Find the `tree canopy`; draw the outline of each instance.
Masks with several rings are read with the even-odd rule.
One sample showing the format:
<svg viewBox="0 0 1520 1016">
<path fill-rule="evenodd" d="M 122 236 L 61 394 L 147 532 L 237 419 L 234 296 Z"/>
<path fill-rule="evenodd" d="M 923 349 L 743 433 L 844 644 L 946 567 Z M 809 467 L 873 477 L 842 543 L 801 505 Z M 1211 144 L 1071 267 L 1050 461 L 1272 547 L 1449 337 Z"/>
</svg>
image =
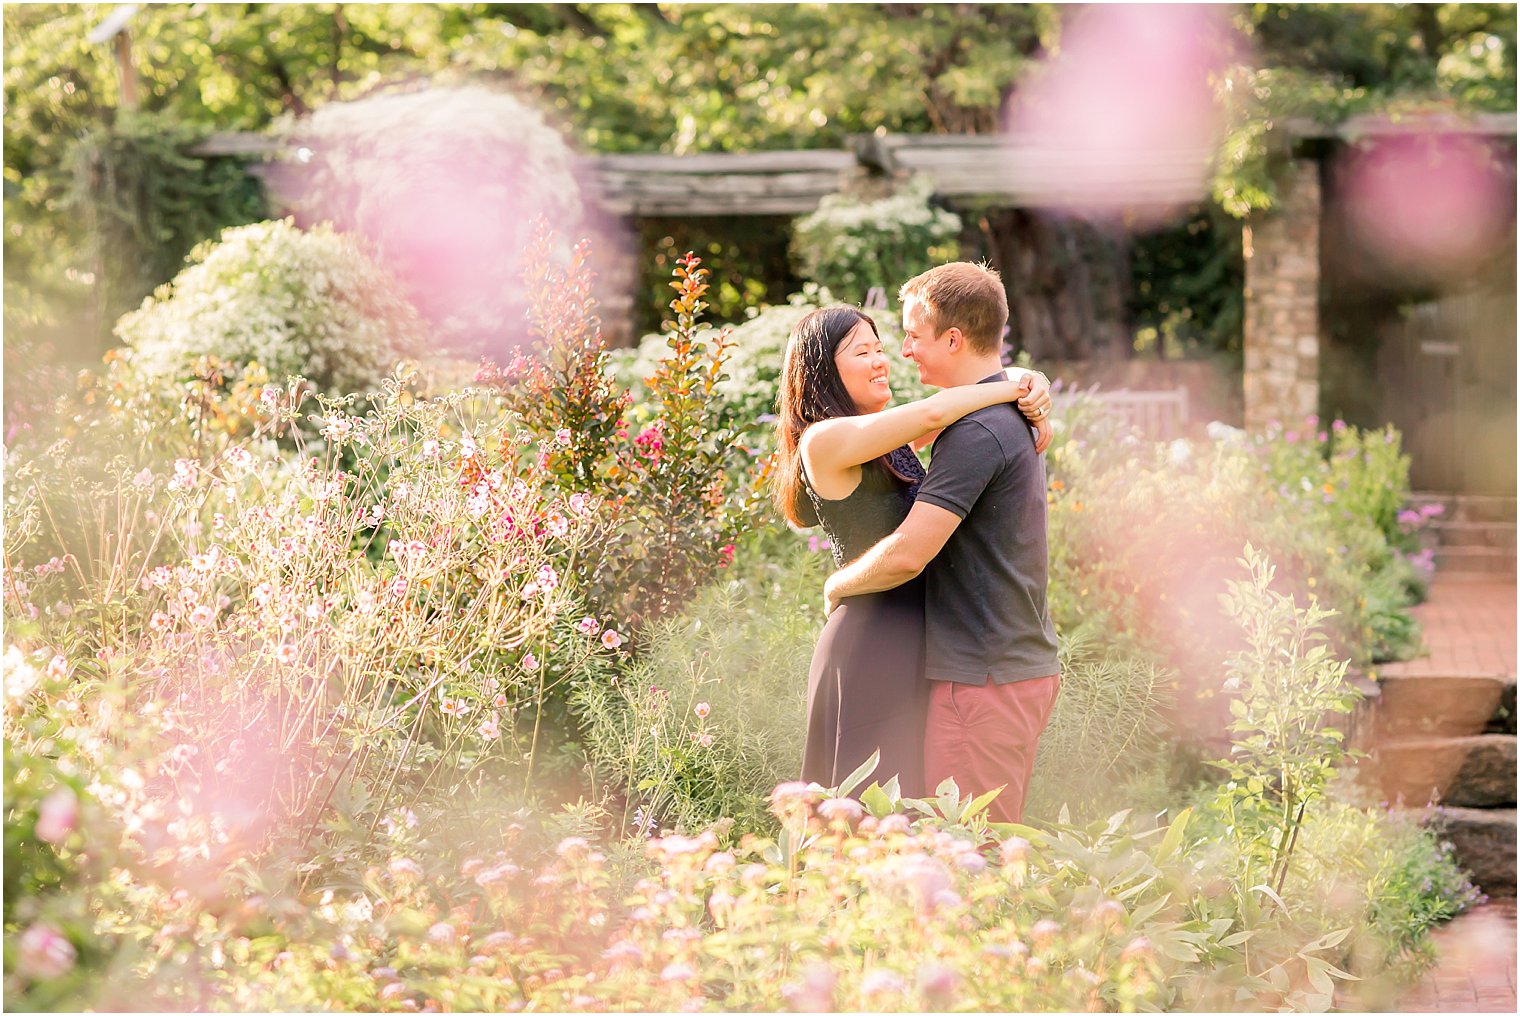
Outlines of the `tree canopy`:
<svg viewBox="0 0 1520 1016">
<path fill-rule="evenodd" d="M 994 131 L 1032 63 L 1059 45 L 1063 24 L 1083 8 L 1048 4 L 146 4 L 126 22 L 140 109 L 202 130 L 258 130 L 329 103 L 412 78 L 499 83 L 532 100 L 583 150 L 693 152 L 839 146 L 848 135 L 879 130 L 913 133 Z M 1221 147 L 1215 196 L 1222 210 L 1237 216 L 1271 202 L 1264 136 L 1288 114 L 1330 119 L 1384 108 L 1514 109 L 1516 86 L 1514 5 L 1450 4 L 1252 4 L 1235 8 L 1235 23 L 1249 45 L 1219 85 L 1231 108 L 1233 132 Z M 83 137 L 108 128 L 122 115 L 114 46 L 87 40 L 115 5 L 24 4 L 4 7 L 6 268 L 53 295 L 78 298 L 90 283 L 80 218 L 64 215 L 73 179 L 69 151 Z"/>
</svg>

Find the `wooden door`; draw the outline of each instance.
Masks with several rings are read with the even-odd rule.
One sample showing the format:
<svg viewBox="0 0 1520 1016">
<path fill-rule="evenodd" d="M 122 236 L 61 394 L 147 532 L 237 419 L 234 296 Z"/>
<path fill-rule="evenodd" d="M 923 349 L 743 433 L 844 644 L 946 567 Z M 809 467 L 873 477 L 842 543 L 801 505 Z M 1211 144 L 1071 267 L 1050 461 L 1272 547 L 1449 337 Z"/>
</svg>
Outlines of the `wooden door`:
<svg viewBox="0 0 1520 1016">
<path fill-rule="evenodd" d="M 1514 495 L 1516 487 L 1516 320 L 1514 293 L 1470 293 L 1415 305 L 1386 330 L 1379 350 L 1378 371 L 1386 419 L 1402 431 L 1406 451 L 1411 457 L 1411 486 L 1416 490 L 1452 493 Z"/>
</svg>

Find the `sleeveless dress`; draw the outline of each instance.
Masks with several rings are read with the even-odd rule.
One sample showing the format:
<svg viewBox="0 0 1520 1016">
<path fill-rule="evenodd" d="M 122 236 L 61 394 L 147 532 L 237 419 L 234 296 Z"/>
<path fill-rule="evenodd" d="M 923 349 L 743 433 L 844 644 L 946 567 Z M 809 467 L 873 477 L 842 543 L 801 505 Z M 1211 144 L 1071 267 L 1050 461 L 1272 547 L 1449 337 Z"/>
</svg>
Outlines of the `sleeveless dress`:
<svg viewBox="0 0 1520 1016">
<path fill-rule="evenodd" d="M 885 784 L 895 773 L 903 796 L 923 797 L 923 747 L 928 688 L 924 678 L 924 584 L 921 576 L 894 589 L 845 599 L 827 620 L 811 661 L 807 700 L 807 727 L 802 779 L 835 788 L 879 749 L 879 766 L 856 788 L 855 795 L 874 782 Z M 906 484 L 874 462 L 863 465 L 861 483 L 845 499 L 829 500 L 819 497 L 802 469 L 803 486 L 830 541 L 836 566 L 848 564 L 898 527 L 908 514 L 926 471 L 906 445 L 889 454 L 893 467 L 915 480 Z"/>
</svg>

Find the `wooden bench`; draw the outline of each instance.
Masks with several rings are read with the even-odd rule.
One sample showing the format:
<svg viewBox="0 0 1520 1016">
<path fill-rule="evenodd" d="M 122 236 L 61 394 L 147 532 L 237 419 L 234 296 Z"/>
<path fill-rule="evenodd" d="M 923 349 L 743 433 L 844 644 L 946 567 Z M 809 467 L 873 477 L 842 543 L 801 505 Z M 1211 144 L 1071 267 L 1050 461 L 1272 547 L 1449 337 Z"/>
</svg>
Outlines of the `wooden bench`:
<svg viewBox="0 0 1520 1016">
<path fill-rule="evenodd" d="M 1104 413 L 1116 417 L 1148 438 L 1155 440 L 1170 440 L 1184 436 L 1189 417 L 1187 388 L 1183 387 L 1167 390 L 1141 390 L 1119 389 L 1104 391 L 1095 386 L 1072 394 L 1087 398 L 1099 405 Z"/>
</svg>

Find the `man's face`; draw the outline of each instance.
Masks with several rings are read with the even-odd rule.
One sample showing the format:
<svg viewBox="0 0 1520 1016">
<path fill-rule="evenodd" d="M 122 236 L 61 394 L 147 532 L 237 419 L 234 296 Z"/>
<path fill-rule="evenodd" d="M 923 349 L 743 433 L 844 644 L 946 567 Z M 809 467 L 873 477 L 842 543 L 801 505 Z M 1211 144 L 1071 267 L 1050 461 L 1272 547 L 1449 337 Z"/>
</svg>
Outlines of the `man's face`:
<svg viewBox="0 0 1520 1016">
<path fill-rule="evenodd" d="M 917 365 L 920 381 L 930 386 L 943 387 L 941 379 L 949 356 L 949 343 L 944 333 L 935 334 L 932 316 L 922 300 L 910 296 L 903 306 L 904 337 L 902 355 Z"/>
</svg>

